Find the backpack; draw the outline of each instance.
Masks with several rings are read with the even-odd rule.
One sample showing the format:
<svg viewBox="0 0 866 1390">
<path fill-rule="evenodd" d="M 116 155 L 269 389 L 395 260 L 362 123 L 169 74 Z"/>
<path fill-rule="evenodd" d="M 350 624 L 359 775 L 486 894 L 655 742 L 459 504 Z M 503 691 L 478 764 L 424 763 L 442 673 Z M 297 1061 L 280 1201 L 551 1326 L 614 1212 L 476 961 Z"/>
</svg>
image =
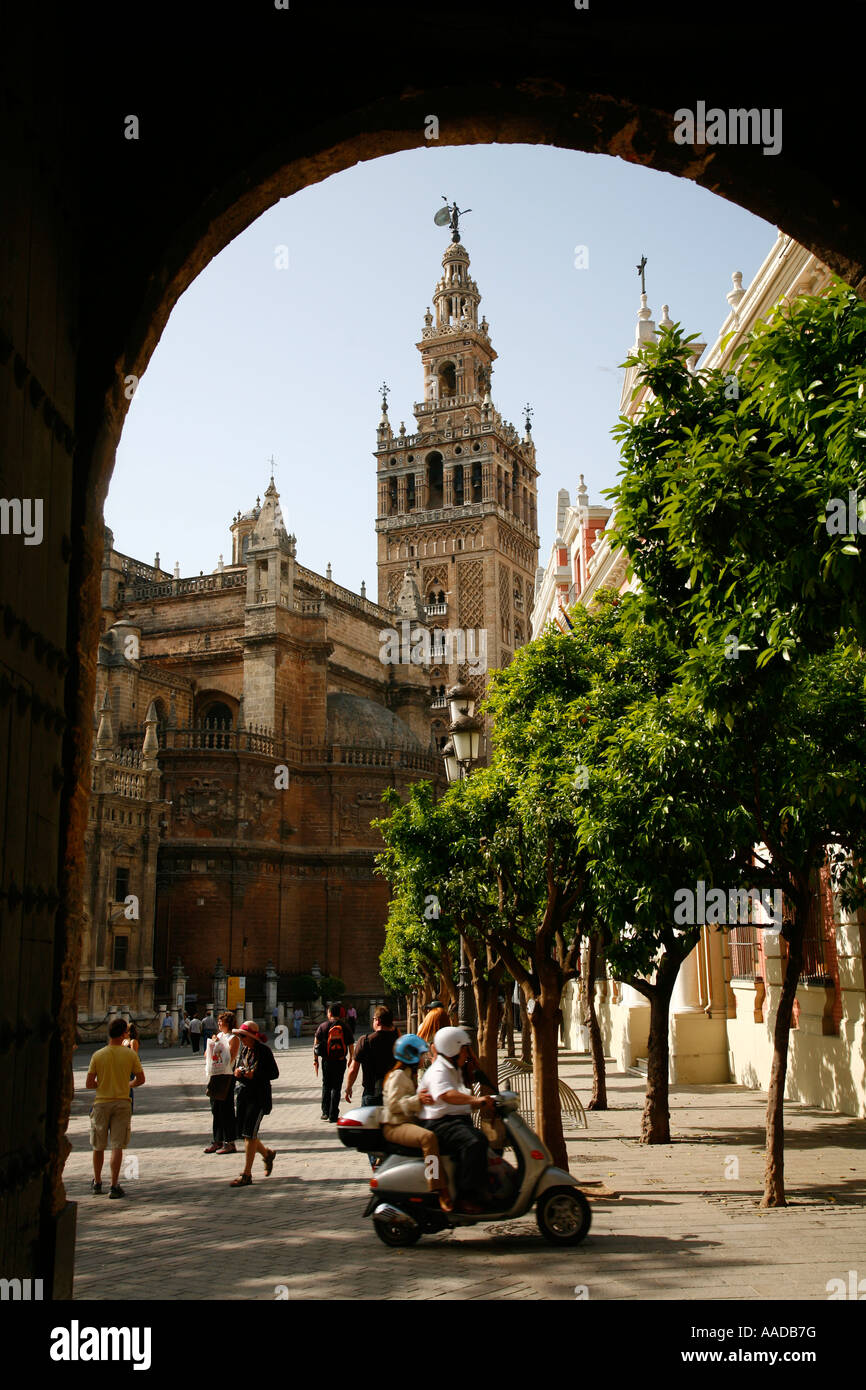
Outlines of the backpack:
<svg viewBox="0 0 866 1390">
<path fill-rule="evenodd" d="M 339 1023 L 334 1023 L 327 1034 L 325 1055 L 329 1061 L 344 1061 L 347 1056 L 347 1049 L 343 1029 Z"/>
</svg>

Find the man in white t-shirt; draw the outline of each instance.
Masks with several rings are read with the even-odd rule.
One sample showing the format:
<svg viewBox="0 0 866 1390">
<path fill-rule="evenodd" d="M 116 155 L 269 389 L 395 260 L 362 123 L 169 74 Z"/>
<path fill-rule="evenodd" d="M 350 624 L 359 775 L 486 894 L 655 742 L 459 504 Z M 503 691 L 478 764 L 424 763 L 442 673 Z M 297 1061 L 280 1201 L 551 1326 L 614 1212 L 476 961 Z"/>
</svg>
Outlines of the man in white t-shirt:
<svg viewBox="0 0 866 1390">
<path fill-rule="evenodd" d="M 189 1026 L 192 1049 L 193 1053 L 198 1053 L 199 1049 L 202 1031 L 202 1020 L 198 1015 L 194 1015 L 190 1020 Z"/>
<path fill-rule="evenodd" d="M 423 1075 L 420 1093 L 431 1096 L 422 1108 L 421 1119 L 436 1135 L 441 1153 L 452 1156 L 457 1166 L 458 1210 L 468 1212 L 481 1211 L 490 1201 L 487 1173 L 487 1141 L 483 1133 L 471 1124 L 472 1108 L 484 1108 L 492 1112 L 492 1101 L 487 1097 L 474 1096 L 463 1080 L 461 1068 L 469 1057 L 470 1036 L 463 1028 L 446 1027 L 439 1030 L 433 1040 L 437 1058 Z"/>
</svg>

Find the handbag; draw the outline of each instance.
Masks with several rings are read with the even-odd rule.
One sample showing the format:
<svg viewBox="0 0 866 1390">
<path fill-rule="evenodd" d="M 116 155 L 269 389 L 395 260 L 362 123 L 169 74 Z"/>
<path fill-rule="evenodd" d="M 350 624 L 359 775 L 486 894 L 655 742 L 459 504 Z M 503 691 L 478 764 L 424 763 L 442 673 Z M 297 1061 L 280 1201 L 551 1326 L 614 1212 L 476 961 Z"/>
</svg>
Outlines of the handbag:
<svg viewBox="0 0 866 1390">
<path fill-rule="evenodd" d="M 209 1099 L 219 1102 L 225 1101 L 228 1097 L 233 1077 L 230 1075 L 223 1074 L 221 1075 L 213 1075 L 208 1082 L 207 1089 L 207 1095 Z"/>
<path fill-rule="evenodd" d="M 208 1040 L 206 1047 L 205 1065 L 206 1077 L 209 1080 L 214 1077 L 232 1074 L 231 1055 L 227 1044 L 223 1043 L 217 1035 Z"/>
</svg>

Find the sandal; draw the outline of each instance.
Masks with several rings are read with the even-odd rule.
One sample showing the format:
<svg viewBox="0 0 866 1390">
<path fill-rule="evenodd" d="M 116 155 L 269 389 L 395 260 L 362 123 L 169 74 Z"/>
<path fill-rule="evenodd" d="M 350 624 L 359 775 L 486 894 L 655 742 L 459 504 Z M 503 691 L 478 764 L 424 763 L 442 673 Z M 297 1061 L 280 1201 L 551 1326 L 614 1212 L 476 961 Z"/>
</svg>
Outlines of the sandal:
<svg viewBox="0 0 866 1390">
<path fill-rule="evenodd" d="M 233 1187 L 239 1187 L 251 1185 L 252 1181 L 251 1175 L 242 1173 L 239 1177 L 232 1181 L 229 1185 Z"/>
<path fill-rule="evenodd" d="M 270 1176 L 273 1166 L 274 1160 L 276 1156 L 276 1150 L 268 1149 L 264 1158 L 264 1170 L 266 1176 Z"/>
</svg>

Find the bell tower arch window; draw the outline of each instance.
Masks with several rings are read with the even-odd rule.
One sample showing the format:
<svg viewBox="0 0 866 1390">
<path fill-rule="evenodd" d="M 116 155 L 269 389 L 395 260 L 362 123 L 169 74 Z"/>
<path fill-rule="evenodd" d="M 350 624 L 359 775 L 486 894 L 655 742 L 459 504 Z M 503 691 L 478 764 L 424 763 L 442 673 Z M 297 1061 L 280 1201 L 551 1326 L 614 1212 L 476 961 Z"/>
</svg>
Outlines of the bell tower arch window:
<svg viewBox="0 0 866 1390">
<path fill-rule="evenodd" d="M 433 451 L 426 458 L 428 494 L 428 507 L 432 509 L 443 507 L 443 459 L 441 453 Z"/>
<path fill-rule="evenodd" d="M 454 362 L 447 361 L 440 364 L 438 371 L 439 385 L 439 399 L 455 396 L 456 392 L 456 368 Z"/>
</svg>

